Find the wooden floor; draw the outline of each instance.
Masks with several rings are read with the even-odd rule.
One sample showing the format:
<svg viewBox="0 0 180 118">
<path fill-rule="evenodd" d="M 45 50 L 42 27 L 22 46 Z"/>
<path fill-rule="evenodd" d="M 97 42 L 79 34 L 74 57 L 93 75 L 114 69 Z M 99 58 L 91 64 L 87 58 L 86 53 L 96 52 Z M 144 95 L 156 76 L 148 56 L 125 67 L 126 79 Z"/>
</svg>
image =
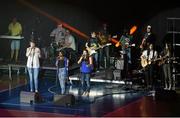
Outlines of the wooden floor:
<svg viewBox="0 0 180 118">
<path fill-rule="evenodd" d="M 66 107 L 59 105 L 54 105 L 52 100 L 54 93 L 60 93 L 60 87 L 54 86 L 56 78 L 46 78 L 46 77 L 39 79 L 40 83 L 39 90 L 40 88 L 40 93 L 45 100 L 45 102 L 33 105 L 29 104 L 24 104 L 20 103 L 19 98 L 20 100 L 19 91 L 29 91 L 28 76 L 24 74 L 16 75 L 16 72 L 12 74 L 13 79 L 10 80 L 7 73 L 1 73 L 0 78 L 0 112 L 1 112 L 0 116 L 3 117 L 7 116 L 10 117 L 14 116 L 19 117 L 25 117 L 29 116 L 34 117 L 68 117 L 92 117 L 90 116 L 99 117 L 155 117 L 153 116 L 160 117 L 167 117 L 176 116 L 176 117 L 180 116 L 180 111 L 179 113 L 180 105 L 179 89 L 177 88 L 176 92 L 178 97 L 170 97 L 166 99 L 170 92 L 164 92 L 161 96 L 157 96 L 156 91 L 150 91 L 138 89 L 139 90 L 131 89 L 135 87 L 133 87 L 128 89 L 124 89 L 124 87 L 127 88 L 124 84 L 117 83 L 101 82 L 92 81 L 91 84 L 90 96 L 82 96 L 79 90 L 81 89 L 80 82 L 76 80 L 72 80 L 74 85 L 67 85 L 66 90 L 66 94 L 73 94 L 76 99 L 76 104 L 71 107 Z"/>
</svg>

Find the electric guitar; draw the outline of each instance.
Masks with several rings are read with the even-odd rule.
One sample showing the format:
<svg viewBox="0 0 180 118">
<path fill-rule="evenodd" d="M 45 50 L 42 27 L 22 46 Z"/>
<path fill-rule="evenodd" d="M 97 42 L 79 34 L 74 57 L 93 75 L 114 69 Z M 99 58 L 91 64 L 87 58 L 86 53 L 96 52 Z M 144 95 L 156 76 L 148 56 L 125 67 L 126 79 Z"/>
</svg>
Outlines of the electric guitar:
<svg viewBox="0 0 180 118">
<path fill-rule="evenodd" d="M 89 55 L 93 55 L 93 54 L 97 53 L 97 50 L 105 47 L 108 46 L 113 45 L 110 43 L 108 43 L 106 44 L 96 48 L 90 47 L 86 47 L 87 51 L 88 51 Z"/>
</svg>

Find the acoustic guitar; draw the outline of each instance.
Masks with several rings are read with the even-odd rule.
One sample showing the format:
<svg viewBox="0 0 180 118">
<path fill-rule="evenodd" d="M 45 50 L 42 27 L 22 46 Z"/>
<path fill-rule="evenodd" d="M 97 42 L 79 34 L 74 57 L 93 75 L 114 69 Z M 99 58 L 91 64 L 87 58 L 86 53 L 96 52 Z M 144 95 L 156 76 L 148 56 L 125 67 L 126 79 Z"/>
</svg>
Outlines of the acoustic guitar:
<svg viewBox="0 0 180 118">
<path fill-rule="evenodd" d="M 162 60 L 162 57 L 155 59 L 148 60 L 147 58 L 143 57 L 141 59 L 141 65 L 143 68 L 147 67 L 147 66 L 152 64 L 153 63 L 157 61 Z"/>
</svg>

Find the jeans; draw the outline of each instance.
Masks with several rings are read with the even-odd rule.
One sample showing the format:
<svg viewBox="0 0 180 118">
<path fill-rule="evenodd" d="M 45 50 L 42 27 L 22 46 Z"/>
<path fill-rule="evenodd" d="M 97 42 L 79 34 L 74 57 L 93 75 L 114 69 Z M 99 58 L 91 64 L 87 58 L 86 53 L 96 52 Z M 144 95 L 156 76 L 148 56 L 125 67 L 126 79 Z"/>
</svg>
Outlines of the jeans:
<svg viewBox="0 0 180 118">
<path fill-rule="evenodd" d="M 147 87 L 153 87 L 154 83 L 154 76 L 153 71 L 154 73 L 154 65 L 152 64 L 150 65 L 149 65 L 146 67 L 145 74 L 146 83 Z"/>
<path fill-rule="evenodd" d="M 81 83 L 83 91 L 84 92 L 90 92 L 90 73 L 81 73 Z M 86 83 L 85 84 L 85 82 L 86 82 Z"/>
<path fill-rule="evenodd" d="M 165 87 L 171 87 L 172 82 L 171 77 L 171 67 L 169 63 L 168 64 L 164 64 L 163 66 L 163 70 L 165 79 L 165 85 L 168 85 Z"/>
<path fill-rule="evenodd" d="M 60 84 L 61 90 L 61 94 L 65 94 L 65 85 L 66 77 L 67 73 L 66 68 L 59 68 L 57 74 L 58 72 L 58 76 Z"/>
<path fill-rule="evenodd" d="M 34 91 L 34 86 L 35 88 L 36 93 L 38 90 L 38 78 L 39 72 L 39 68 L 28 68 L 28 70 L 30 81 L 30 90 L 33 91 Z"/>
<path fill-rule="evenodd" d="M 123 50 L 123 51 L 127 56 L 127 61 L 130 65 L 132 63 L 131 60 L 131 48 L 125 48 L 121 50 Z"/>
</svg>

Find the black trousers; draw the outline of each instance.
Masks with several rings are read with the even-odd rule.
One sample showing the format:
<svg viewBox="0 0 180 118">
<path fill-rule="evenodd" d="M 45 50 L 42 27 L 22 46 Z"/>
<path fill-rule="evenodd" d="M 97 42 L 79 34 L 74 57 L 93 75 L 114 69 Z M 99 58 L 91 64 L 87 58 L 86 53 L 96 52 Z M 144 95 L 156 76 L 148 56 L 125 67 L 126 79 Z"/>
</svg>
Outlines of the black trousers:
<svg viewBox="0 0 180 118">
<path fill-rule="evenodd" d="M 145 76 L 145 83 L 146 87 L 151 88 L 154 86 L 154 64 L 150 64 L 152 65 L 148 65 L 145 69 L 145 74 L 144 72 Z"/>
</svg>

